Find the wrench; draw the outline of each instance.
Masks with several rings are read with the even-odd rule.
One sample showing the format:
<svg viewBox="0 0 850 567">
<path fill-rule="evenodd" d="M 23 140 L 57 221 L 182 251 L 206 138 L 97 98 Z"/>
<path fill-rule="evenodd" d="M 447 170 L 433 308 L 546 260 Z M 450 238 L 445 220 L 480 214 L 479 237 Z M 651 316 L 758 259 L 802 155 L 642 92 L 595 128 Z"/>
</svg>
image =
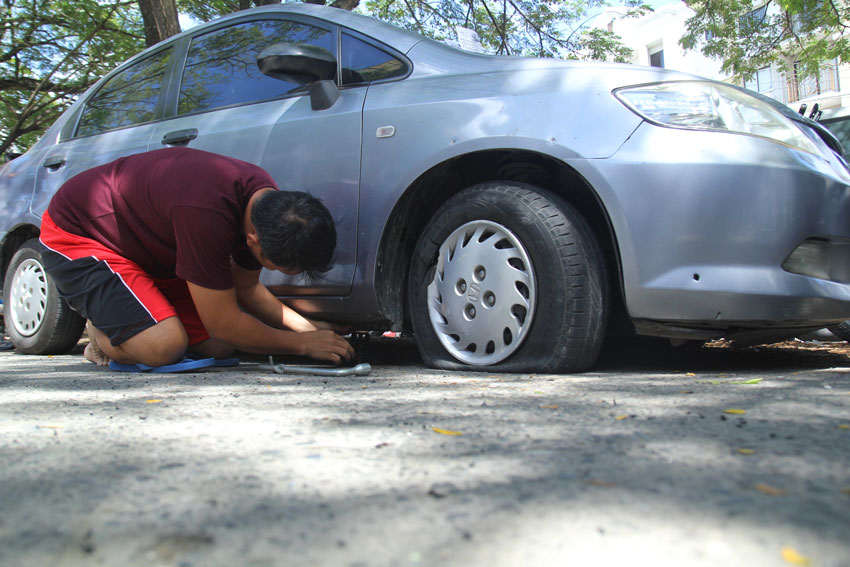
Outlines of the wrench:
<svg viewBox="0 0 850 567">
<path fill-rule="evenodd" d="M 260 365 L 259 368 L 265 370 L 270 370 L 278 374 L 306 374 L 320 376 L 352 376 L 350 375 L 365 376 L 371 373 L 371 365 L 367 363 L 356 364 L 356 366 L 347 368 L 328 368 L 304 366 L 295 366 L 280 364 L 275 365 L 270 355 L 268 365 Z"/>
</svg>

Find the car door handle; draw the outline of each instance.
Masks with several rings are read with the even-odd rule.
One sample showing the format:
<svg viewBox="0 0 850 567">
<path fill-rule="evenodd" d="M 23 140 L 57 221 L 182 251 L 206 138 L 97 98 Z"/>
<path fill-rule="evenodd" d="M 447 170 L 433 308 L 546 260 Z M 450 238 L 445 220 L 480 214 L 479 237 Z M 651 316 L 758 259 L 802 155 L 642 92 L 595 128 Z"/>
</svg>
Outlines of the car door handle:
<svg viewBox="0 0 850 567">
<path fill-rule="evenodd" d="M 186 129 L 170 132 L 164 135 L 162 139 L 162 145 L 185 145 L 198 136 L 198 130 L 194 128 Z"/>
<path fill-rule="evenodd" d="M 51 156 L 46 159 L 43 164 L 44 167 L 53 170 L 58 169 L 66 163 L 66 159 L 64 155 L 59 155 L 55 156 Z"/>
</svg>

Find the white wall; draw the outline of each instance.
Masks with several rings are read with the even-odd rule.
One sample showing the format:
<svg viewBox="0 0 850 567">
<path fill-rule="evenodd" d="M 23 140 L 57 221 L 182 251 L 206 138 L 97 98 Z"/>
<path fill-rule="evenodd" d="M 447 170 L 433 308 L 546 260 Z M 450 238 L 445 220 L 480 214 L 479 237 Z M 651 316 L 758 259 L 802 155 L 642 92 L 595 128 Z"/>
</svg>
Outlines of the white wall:
<svg viewBox="0 0 850 567">
<path fill-rule="evenodd" d="M 662 6 L 650 14 L 637 18 L 624 18 L 625 8 L 607 8 L 592 24 L 603 29 L 609 29 L 621 37 L 624 44 L 636 52 L 632 63 L 648 66 L 650 53 L 661 47 L 664 52 L 664 67 L 673 70 L 691 73 L 713 79 L 722 80 L 726 78 L 720 74 L 720 62 L 704 57 L 698 50 L 686 51 L 677 43 L 686 31 L 685 21 L 695 13 L 683 1 Z"/>
</svg>

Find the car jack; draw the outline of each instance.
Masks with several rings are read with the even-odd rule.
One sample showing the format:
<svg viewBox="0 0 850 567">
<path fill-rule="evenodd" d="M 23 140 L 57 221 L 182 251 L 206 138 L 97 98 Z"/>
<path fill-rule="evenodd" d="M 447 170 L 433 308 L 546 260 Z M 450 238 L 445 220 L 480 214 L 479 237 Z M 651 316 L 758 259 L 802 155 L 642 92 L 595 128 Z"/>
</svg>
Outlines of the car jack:
<svg viewBox="0 0 850 567">
<path fill-rule="evenodd" d="M 303 366 L 296 366 L 281 364 L 274 364 L 272 356 L 269 356 L 269 365 L 260 365 L 260 369 L 266 370 L 270 370 L 278 374 L 303 374 L 334 377 L 355 375 L 360 376 L 365 376 L 371 373 L 371 365 L 367 363 L 361 363 L 352 367 L 344 368 L 334 368 Z"/>
</svg>

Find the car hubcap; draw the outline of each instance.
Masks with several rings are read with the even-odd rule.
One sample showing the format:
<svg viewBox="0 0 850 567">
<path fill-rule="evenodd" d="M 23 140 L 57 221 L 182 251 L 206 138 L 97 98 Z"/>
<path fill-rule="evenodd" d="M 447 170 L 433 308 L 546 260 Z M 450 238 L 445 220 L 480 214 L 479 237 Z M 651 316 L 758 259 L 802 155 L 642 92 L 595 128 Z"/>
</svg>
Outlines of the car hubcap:
<svg viewBox="0 0 850 567">
<path fill-rule="evenodd" d="M 28 259 L 18 266 L 13 279 L 9 297 L 10 304 L 6 306 L 10 311 L 12 322 L 16 331 L 23 336 L 31 336 L 37 332 L 43 321 L 47 305 L 47 283 L 45 273 L 40 263 L 32 259 Z"/>
<path fill-rule="evenodd" d="M 435 274 L 427 289 L 430 321 L 441 343 L 452 356 L 465 363 L 475 365 L 495 364 L 505 359 L 518 349 L 527 334 L 534 316 L 536 285 L 532 265 L 526 251 L 517 237 L 502 225 L 488 221 L 474 221 L 459 227 L 441 244 Z"/>
</svg>

